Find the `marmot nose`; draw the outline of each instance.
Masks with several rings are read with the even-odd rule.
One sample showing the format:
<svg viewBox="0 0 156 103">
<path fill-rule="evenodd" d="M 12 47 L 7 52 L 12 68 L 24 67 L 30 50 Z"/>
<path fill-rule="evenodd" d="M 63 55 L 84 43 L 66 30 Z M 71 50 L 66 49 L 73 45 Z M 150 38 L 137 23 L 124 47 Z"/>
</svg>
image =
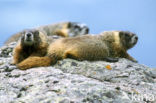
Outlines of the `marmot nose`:
<svg viewBox="0 0 156 103">
<path fill-rule="evenodd" d="M 30 37 L 32 35 L 29 33 L 28 32 L 27 37 Z"/>
<path fill-rule="evenodd" d="M 86 34 L 90 33 L 89 32 L 89 28 L 86 28 Z"/>
<path fill-rule="evenodd" d="M 138 40 L 138 37 L 136 36 L 135 35 L 135 39 Z"/>
</svg>

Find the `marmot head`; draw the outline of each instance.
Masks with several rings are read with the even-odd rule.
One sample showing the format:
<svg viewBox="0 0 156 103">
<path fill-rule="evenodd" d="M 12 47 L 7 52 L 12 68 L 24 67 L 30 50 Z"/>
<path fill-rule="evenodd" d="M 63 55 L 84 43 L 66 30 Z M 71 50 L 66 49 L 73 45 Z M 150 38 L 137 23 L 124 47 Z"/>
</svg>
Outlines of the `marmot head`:
<svg viewBox="0 0 156 103">
<path fill-rule="evenodd" d="M 69 34 L 68 32 L 69 36 L 74 37 L 74 36 L 88 34 L 89 33 L 89 29 L 86 24 L 75 22 L 69 22 L 68 25 L 69 32 L 68 30 Z"/>
<path fill-rule="evenodd" d="M 138 36 L 135 34 L 131 32 L 125 31 L 120 31 L 119 34 L 120 39 L 123 46 L 123 48 L 124 46 L 126 50 L 130 49 L 131 48 L 136 44 L 138 40 Z"/>
<path fill-rule="evenodd" d="M 21 44 L 24 46 L 34 46 L 35 44 L 35 46 L 39 45 L 39 44 L 41 40 L 40 36 L 39 35 L 39 31 L 37 30 L 26 30 L 22 32 L 21 40 Z"/>
</svg>

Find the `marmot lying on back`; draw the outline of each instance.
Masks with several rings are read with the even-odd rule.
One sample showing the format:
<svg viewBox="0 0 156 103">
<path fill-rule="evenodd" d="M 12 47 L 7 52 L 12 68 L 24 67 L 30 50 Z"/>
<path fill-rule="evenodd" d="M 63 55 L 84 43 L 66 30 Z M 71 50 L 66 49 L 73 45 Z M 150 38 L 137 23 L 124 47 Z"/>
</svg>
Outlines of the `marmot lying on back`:
<svg viewBox="0 0 156 103">
<path fill-rule="evenodd" d="M 89 33 L 89 29 L 86 24 L 75 22 L 63 22 L 59 23 L 47 25 L 42 26 L 31 29 L 34 30 L 40 30 L 38 31 L 42 32 L 48 36 L 53 36 L 55 35 L 63 37 L 72 37 L 77 36 L 84 35 Z M 27 30 L 23 30 L 23 31 L 17 33 L 11 36 L 5 43 L 6 44 L 8 44 L 12 42 L 18 41 L 20 37 L 21 37 L 23 32 Z"/>
<path fill-rule="evenodd" d="M 17 64 L 17 67 L 23 70 L 34 67 L 47 66 L 49 66 L 56 63 L 59 60 L 67 58 L 70 58 L 78 60 L 90 60 L 88 61 L 102 60 L 110 62 L 117 62 L 118 60 L 118 58 L 126 58 L 134 62 L 136 62 L 136 60 L 130 56 L 127 52 L 127 50 L 133 47 L 137 42 L 138 38 L 134 33 L 123 31 L 107 31 L 109 32 L 104 32 L 99 35 L 88 35 L 76 37 L 62 38 L 57 40 L 49 45 L 47 52 L 47 54 L 45 57 L 33 56 L 29 57 L 21 62 L 22 63 Z"/>
</svg>

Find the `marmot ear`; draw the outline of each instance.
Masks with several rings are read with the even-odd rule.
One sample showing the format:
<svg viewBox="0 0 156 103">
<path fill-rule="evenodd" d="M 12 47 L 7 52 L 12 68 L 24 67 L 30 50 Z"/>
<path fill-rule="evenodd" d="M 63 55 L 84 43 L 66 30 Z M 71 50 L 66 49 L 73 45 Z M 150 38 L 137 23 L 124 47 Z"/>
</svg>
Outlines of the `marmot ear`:
<svg viewBox="0 0 156 103">
<path fill-rule="evenodd" d="M 20 32 L 19 34 L 21 35 L 20 40 L 24 40 L 25 34 L 25 32 Z"/>
<path fill-rule="evenodd" d="M 21 36 L 24 36 L 26 32 L 27 31 L 23 31 L 19 33 Z"/>
</svg>

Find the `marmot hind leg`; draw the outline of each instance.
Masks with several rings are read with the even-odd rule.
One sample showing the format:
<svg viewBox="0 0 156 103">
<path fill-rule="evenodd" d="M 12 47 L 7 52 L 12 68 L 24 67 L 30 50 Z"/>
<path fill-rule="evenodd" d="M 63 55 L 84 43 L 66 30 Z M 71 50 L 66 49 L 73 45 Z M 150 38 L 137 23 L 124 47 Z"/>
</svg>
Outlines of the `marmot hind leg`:
<svg viewBox="0 0 156 103">
<path fill-rule="evenodd" d="M 68 58 L 70 58 L 75 59 L 80 61 L 84 60 L 88 60 L 92 61 L 93 60 L 94 61 L 94 59 L 88 59 L 88 57 L 84 57 L 80 56 L 76 50 L 69 50 L 65 52 L 63 58 L 63 59 Z M 103 60 L 109 62 L 118 62 L 119 59 L 117 58 L 108 57 L 104 57 L 102 58 L 100 57 L 96 59 L 95 60 Z"/>
<path fill-rule="evenodd" d="M 76 50 L 68 50 L 64 53 L 63 58 L 63 59 L 68 58 L 75 59 L 81 61 L 83 60 L 82 57 L 79 56 Z"/>
</svg>

